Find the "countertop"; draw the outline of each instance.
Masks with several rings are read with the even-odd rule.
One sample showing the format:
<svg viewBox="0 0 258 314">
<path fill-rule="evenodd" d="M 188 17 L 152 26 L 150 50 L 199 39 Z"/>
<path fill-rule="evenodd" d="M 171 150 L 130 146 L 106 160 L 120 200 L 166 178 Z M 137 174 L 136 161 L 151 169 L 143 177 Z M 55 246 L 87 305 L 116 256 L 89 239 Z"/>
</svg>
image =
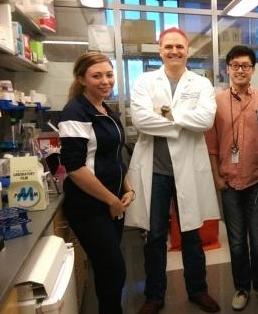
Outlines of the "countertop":
<svg viewBox="0 0 258 314">
<path fill-rule="evenodd" d="M 38 211 L 29 211 L 28 215 L 31 221 L 28 225 L 29 230 L 32 234 L 17 238 L 11 239 L 5 242 L 5 249 L 0 252 L 0 303 L 2 303 L 7 296 L 9 292 L 13 287 L 15 283 L 15 279 L 27 258 L 32 251 L 40 237 L 44 234 L 44 232 L 47 228 L 51 222 L 56 211 L 59 207 L 62 201 L 63 197 L 62 195 L 52 195 L 50 198 L 50 203 L 47 209 Z"/>
</svg>

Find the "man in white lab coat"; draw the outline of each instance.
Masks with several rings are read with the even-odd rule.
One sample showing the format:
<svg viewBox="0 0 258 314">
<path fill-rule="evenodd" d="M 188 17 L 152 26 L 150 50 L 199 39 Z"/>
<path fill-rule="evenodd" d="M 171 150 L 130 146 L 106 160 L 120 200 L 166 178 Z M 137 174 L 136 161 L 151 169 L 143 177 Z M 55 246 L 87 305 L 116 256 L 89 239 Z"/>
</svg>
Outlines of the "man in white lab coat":
<svg viewBox="0 0 258 314">
<path fill-rule="evenodd" d="M 126 214 L 125 223 L 129 226 L 135 226 L 148 230 L 147 242 L 144 248 L 146 277 L 145 288 L 146 302 L 140 310 L 140 314 L 156 314 L 164 305 L 166 286 L 166 259 L 167 249 L 166 245 L 169 223 L 169 216 L 172 198 L 176 206 L 180 223 L 185 283 L 190 301 L 195 303 L 203 310 L 207 312 L 218 312 L 221 307 L 209 296 L 206 279 L 205 255 L 203 251 L 198 231 L 206 219 L 219 219 L 219 210 L 211 170 L 209 158 L 203 132 L 212 127 L 216 110 L 216 106 L 213 87 L 208 79 L 200 76 L 186 69 L 186 65 L 188 53 L 188 40 L 186 35 L 182 30 L 173 27 L 160 34 L 160 55 L 164 64 L 159 70 L 145 73 L 138 78 L 133 89 L 131 99 L 131 109 L 133 125 L 139 130 L 139 137 L 135 147 L 129 169 L 129 177 L 136 192 L 136 199 Z"/>
</svg>

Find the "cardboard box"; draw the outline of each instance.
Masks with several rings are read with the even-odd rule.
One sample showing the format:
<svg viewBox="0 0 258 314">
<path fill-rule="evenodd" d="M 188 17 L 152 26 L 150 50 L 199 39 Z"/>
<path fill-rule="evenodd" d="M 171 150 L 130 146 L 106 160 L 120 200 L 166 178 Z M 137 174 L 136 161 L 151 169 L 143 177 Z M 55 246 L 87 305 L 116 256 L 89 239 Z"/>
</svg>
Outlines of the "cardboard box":
<svg viewBox="0 0 258 314">
<path fill-rule="evenodd" d="M 159 44 L 152 44 L 148 43 L 146 44 L 141 44 L 141 52 L 144 53 L 159 53 Z"/>
<path fill-rule="evenodd" d="M 233 46 L 237 45 L 241 45 L 242 41 L 242 36 L 241 29 L 237 27 L 228 27 L 228 28 L 219 34 L 219 51 L 220 57 L 225 56 Z"/>
<path fill-rule="evenodd" d="M 124 43 L 123 46 L 123 53 L 126 54 L 136 54 L 140 52 L 140 44 L 134 44 L 128 43 Z"/>
<path fill-rule="evenodd" d="M 121 31 L 122 43 L 138 44 L 145 43 L 155 43 L 156 41 L 156 34 L 155 21 L 149 20 L 122 20 L 121 27 Z"/>
<path fill-rule="evenodd" d="M 192 32 L 187 34 L 189 41 L 189 57 L 202 58 L 206 58 L 212 55 L 212 40 L 211 36 L 205 34 L 195 33 Z"/>
<path fill-rule="evenodd" d="M 29 45 L 32 55 L 32 61 L 36 63 L 43 63 L 44 59 L 43 44 L 42 42 L 34 40 L 30 40 Z"/>
</svg>

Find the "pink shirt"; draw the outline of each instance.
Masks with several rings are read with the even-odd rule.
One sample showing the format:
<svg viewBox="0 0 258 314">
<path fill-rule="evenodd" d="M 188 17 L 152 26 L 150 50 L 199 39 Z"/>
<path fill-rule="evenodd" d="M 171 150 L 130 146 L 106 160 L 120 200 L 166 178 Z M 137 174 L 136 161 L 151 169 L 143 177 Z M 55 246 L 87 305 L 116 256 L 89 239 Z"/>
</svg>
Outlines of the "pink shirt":
<svg viewBox="0 0 258 314">
<path fill-rule="evenodd" d="M 246 95 L 239 101 L 232 96 L 230 98 L 230 90 L 227 89 L 217 94 L 216 98 L 217 106 L 217 110 L 213 128 L 206 132 L 205 136 L 210 156 L 211 155 L 217 155 L 219 159 L 219 166 L 220 174 L 231 187 L 240 190 L 244 189 L 258 182 L 258 90 L 250 87 Z M 234 142 L 233 137 L 232 117 L 233 115 L 234 136 L 239 148 L 239 163 L 232 163 L 232 157 L 231 148 Z M 232 101 L 232 113 L 231 110 L 231 99 Z"/>
</svg>

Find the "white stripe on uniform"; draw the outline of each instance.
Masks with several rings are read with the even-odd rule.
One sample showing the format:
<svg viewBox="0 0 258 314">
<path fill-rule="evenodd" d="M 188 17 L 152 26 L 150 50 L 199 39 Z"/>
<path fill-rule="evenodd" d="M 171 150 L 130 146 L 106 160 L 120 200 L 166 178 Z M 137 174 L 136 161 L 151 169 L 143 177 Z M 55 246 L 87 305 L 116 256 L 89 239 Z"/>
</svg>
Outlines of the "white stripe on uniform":
<svg viewBox="0 0 258 314">
<path fill-rule="evenodd" d="M 90 122 L 82 122 L 70 120 L 66 121 L 64 121 L 59 123 L 58 125 L 59 131 L 59 136 L 62 137 L 76 137 L 89 139 L 92 126 L 92 123 Z"/>
</svg>

